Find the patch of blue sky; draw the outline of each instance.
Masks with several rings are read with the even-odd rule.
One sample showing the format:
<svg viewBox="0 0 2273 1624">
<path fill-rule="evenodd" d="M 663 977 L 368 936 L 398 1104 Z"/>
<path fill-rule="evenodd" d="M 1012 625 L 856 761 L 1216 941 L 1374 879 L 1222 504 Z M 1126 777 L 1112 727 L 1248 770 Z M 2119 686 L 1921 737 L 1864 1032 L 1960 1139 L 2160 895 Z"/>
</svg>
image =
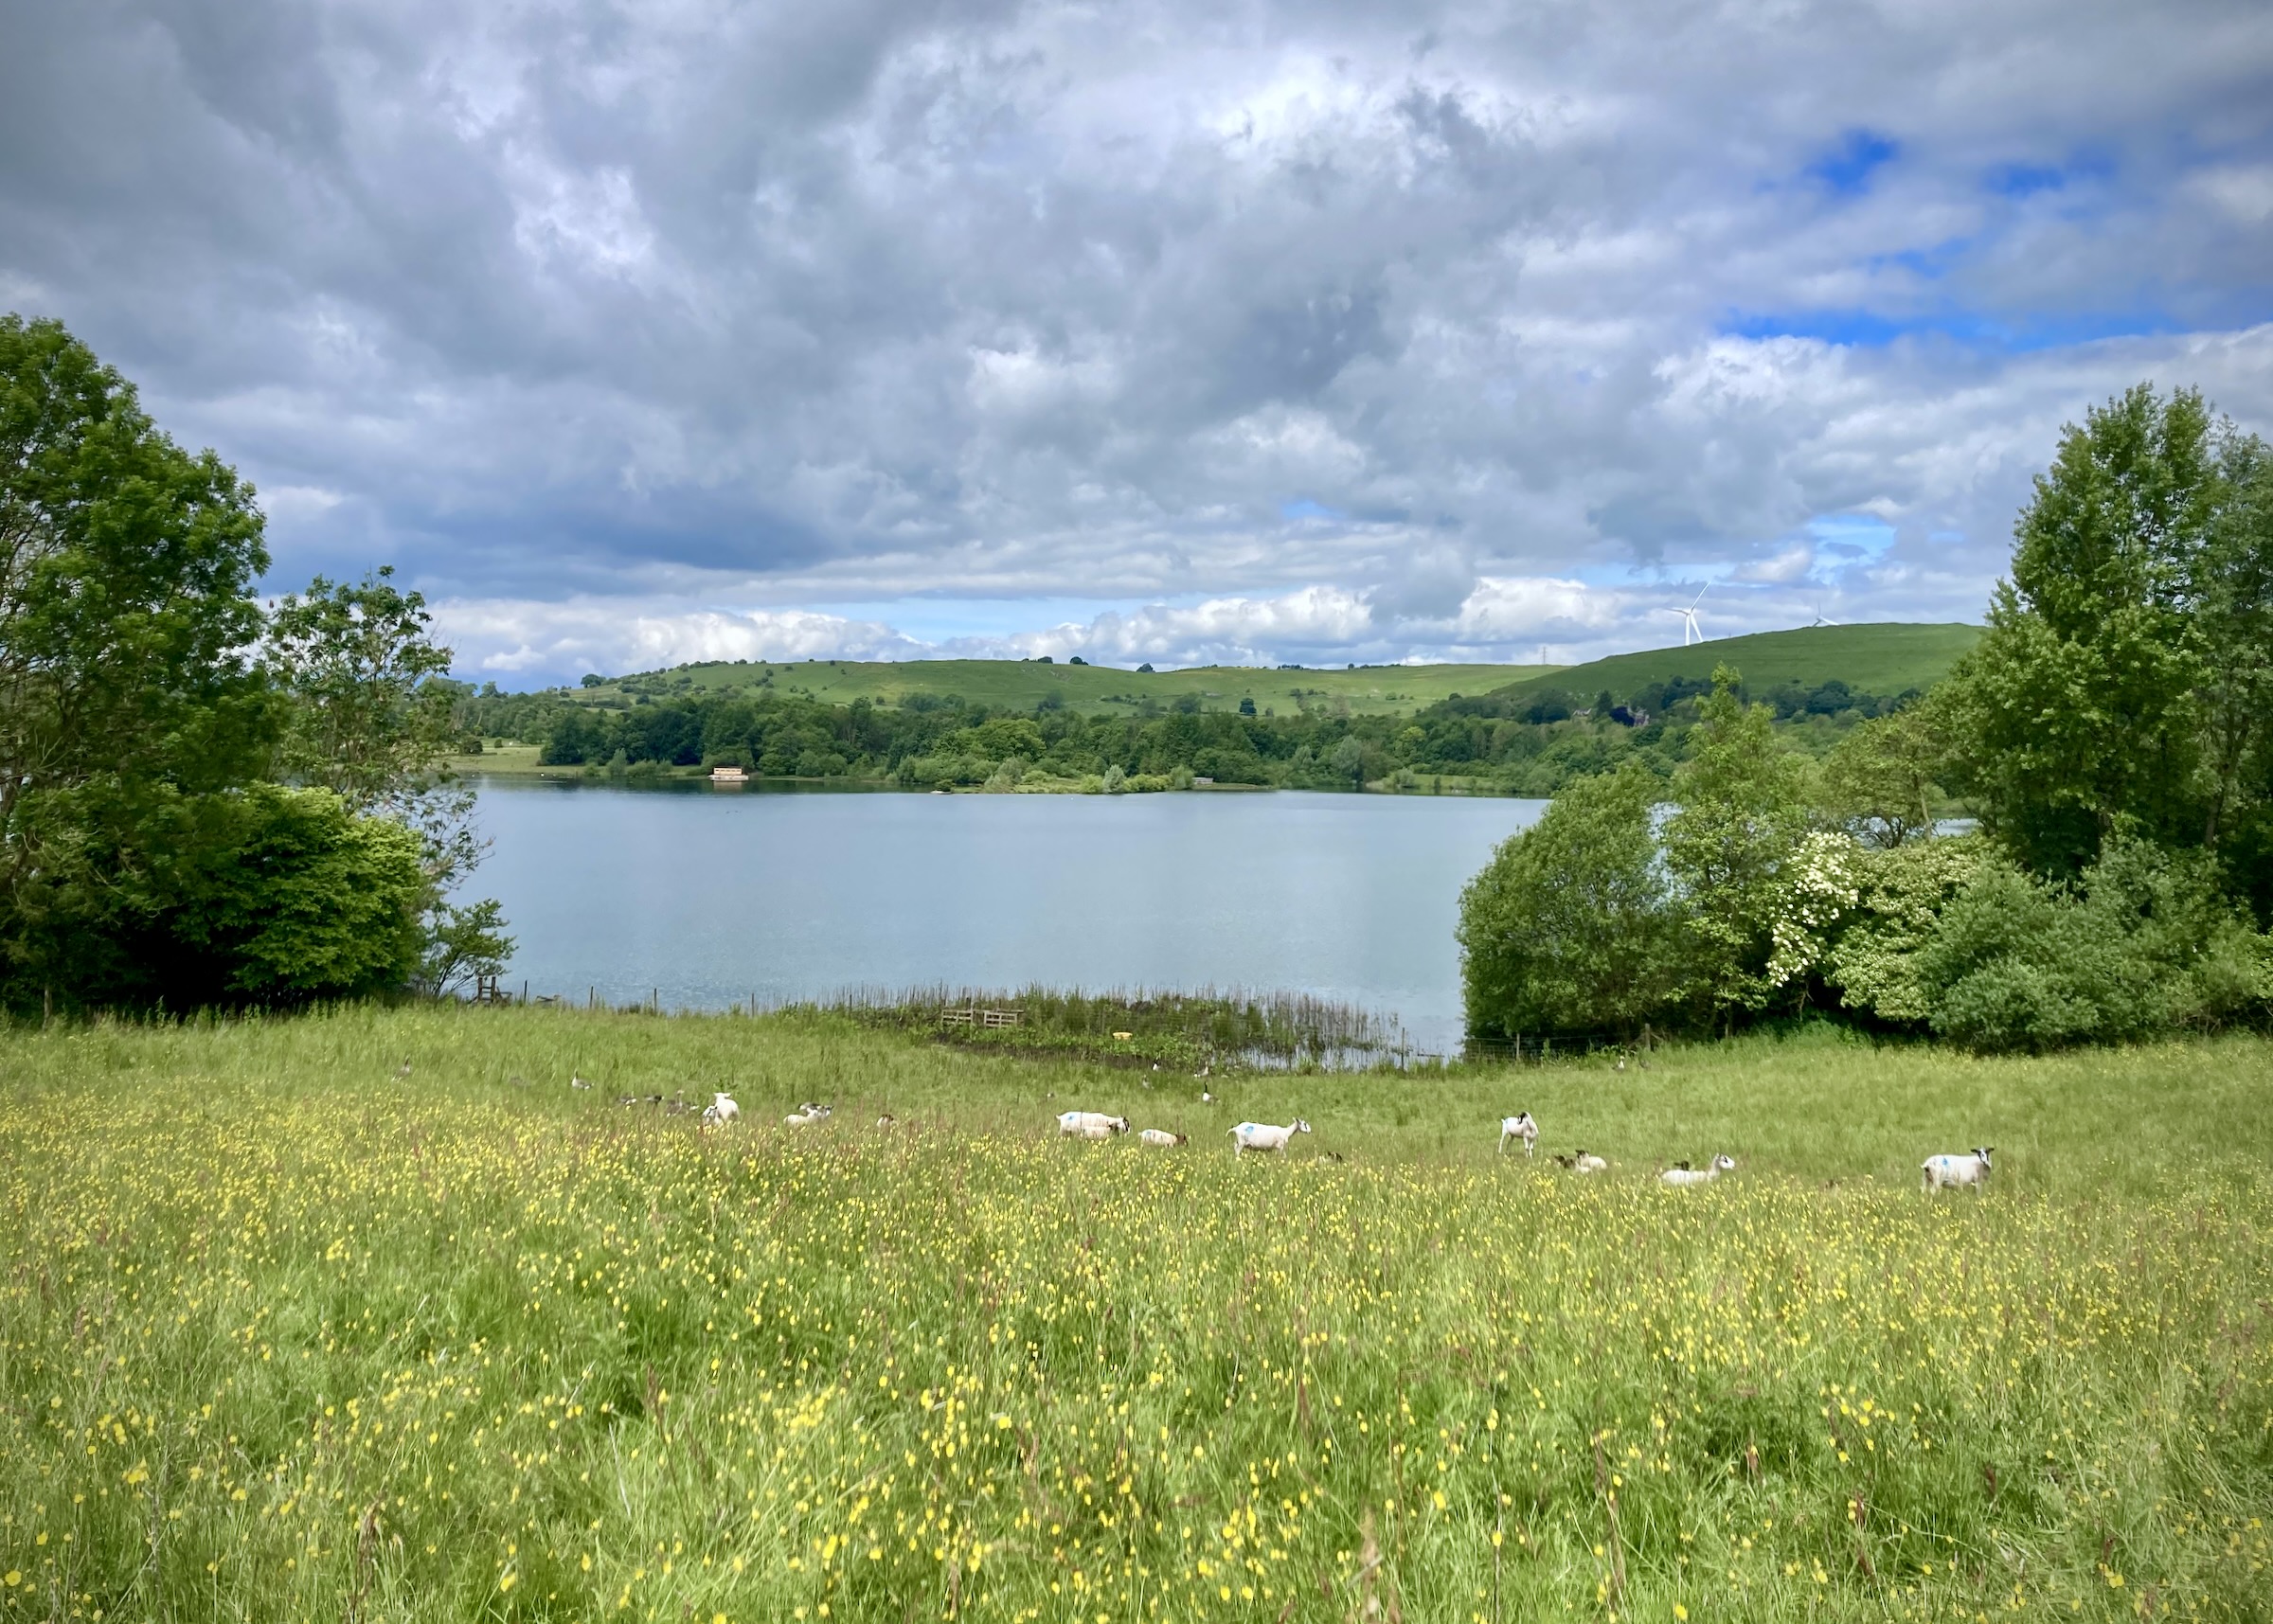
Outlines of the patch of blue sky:
<svg viewBox="0 0 2273 1624">
<path fill-rule="evenodd" d="M 1817 553 L 1845 563 L 1877 558 L 1892 547 L 1896 538 L 1894 528 L 1881 518 L 1871 514 L 1841 513 L 1818 515 L 1802 527 Z"/>
<path fill-rule="evenodd" d="M 1979 350 L 2023 353 L 2055 349 L 2108 338 L 2165 335 L 2186 330 L 2163 312 L 2154 308 L 2013 316 L 1953 310 L 1893 313 L 1856 308 L 1734 312 L 1719 326 L 1722 335 L 1754 339 L 1797 336 L 1845 348 L 1880 348 L 1908 338 L 1937 338 Z"/>
<path fill-rule="evenodd" d="M 1892 138 L 1863 127 L 1845 132 L 1836 147 L 1806 166 L 1804 173 L 1840 195 L 1857 195 L 1869 189 L 1873 174 L 1899 156 L 1900 145 Z"/>
<path fill-rule="evenodd" d="M 1339 522 L 1347 519 L 1347 513 L 1306 497 L 1293 499 L 1282 503 L 1280 509 L 1280 517 L 1288 524 L 1315 521 Z"/>
</svg>

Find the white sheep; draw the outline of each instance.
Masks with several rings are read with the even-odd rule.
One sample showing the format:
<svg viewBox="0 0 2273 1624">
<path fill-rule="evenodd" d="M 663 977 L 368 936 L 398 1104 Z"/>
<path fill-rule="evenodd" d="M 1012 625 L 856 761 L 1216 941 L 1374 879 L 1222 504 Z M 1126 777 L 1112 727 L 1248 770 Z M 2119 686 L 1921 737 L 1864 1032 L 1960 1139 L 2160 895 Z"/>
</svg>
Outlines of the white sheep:
<svg viewBox="0 0 2273 1624">
<path fill-rule="evenodd" d="M 807 1102 L 796 1111 L 784 1117 L 784 1124 L 793 1127 L 814 1126 L 827 1119 L 832 1113 L 832 1108 L 821 1104 Z"/>
<path fill-rule="evenodd" d="M 1057 1117 L 1059 1134 L 1101 1142 L 1116 1134 L 1129 1133 L 1129 1119 L 1094 1112 L 1067 1111 Z"/>
<path fill-rule="evenodd" d="M 1993 1148 L 1977 1148 L 1967 1154 L 1937 1154 L 1926 1159 L 1922 1165 L 1922 1188 L 1930 1193 L 1942 1188 L 1969 1186 L 1978 1193 L 1984 1187 L 1991 1172 Z"/>
<path fill-rule="evenodd" d="M 1244 1122 L 1228 1131 L 1234 1141 L 1235 1155 L 1247 1151 L 1284 1152 L 1294 1133 L 1309 1133 L 1313 1130 L 1305 1120 L 1298 1118 L 1289 1125 L 1280 1126 Z"/>
<path fill-rule="evenodd" d="M 1709 1169 L 1700 1170 L 1692 1169 L 1685 1162 L 1661 1171 L 1659 1178 L 1661 1183 L 1673 1187 L 1687 1187 L 1705 1185 L 1716 1179 L 1723 1173 L 1735 1170 L 1736 1162 L 1726 1154 L 1715 1155 Z"/>
<path fill-rule="evenodd" d="M 1553 1159 L 1564 1168 L 1580 1174 L 1591 1174 L 1607 1170 L 1609 1165 L 1607 1160 L 1582 1148 L 1567 1155 L 1556 1155 Z"/>
<path fill-rule="evenodd" d="M 1147 1128 L 1138 1134 L 1140 1141 L 1147 1146 L 1158 1148 L 1172 1148 L 1181 1146 L 1188 1142 L 1188 1135 L 1156 1129 Z"/>
<path fill-rule="evenodd" d="M 1533 1153 L 1539 1132 L 1537 1125 L 1528 1110 L 1502 1119 L 1498 1151 L 1503 1154 L 1511 1139 L 1521 1139 L 1525 1146 L 1527 1158 Z"/>
<path fill-rule="evenodd" d="M 741 1114 L 738 1102 L 728 1094 L 716 1091 L 712 1104 L 702 1113 L 703 1124 L 714 1126 L 737 1120 Z"/>
</svg>

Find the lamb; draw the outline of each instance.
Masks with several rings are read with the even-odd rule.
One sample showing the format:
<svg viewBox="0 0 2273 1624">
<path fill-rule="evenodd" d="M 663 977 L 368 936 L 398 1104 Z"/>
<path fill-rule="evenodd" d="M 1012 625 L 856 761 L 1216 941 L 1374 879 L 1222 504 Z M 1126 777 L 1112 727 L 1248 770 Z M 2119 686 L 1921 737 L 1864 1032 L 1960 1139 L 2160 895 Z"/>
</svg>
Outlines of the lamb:
<svg viewBox="0 0 2273 1624">
<path fill-rule="evenodd" d="M 1672 1187 L 1688 1187 L 1705 1185 L 1716 1179 L 1724 1172 L 1733 1171 L 1736 1166 L 1735 1160 L 1725 1154 L 1716 1155 L 1709 1168 L 1701 1170 L 1692 1169 L 1685 1161 L 1664 1170 L 1659 1175 L 1660 1182 Z"/>
<path fill-rule="evenodd" d="M 1279 1126 L 1244 1122 L 1228 1131 L 1234 1141 L 1235 1155 L 1247 1151 L 1284 1152 L 1294 1133 L 1309 1133 L 1313 1131 L 1307 1121 L 1298 1118 L 1289 1125 Z"/>
<path fill-rule="evenodd" d="M 1188 1135 L 1156 1129 L 1148 1128 L 1138 1134 L 1140 1141 L 1147 1146 L 1158 1148 L 1171 1148 L 1182 1146 L 1188 1142 Z"/>
<path fill-rule="evenodd" d="M 1604 1158 L 1589 1152 L 1582 1148 L 1567 1155 L 1559 1154 L 1552 1157 L 1558 1164 L 1567 1169 L 1580 1174 L 1590 1174 L 1606 1170 L 1609 1165 Z"/>
<path fill-rule="evenodd" d="M 1129 1133 L 1130 1124 L 1127 1118 L 1093 1112 L 1068 1111 L 1058 1115 L 1058 1132 L 1063 1136 L 1071 1136 L 1095 1141 L 1101 1141 L 1115 1134 Z"/>
<path fill-rule="evenodd" d="M 1970 1185 L 1978 1195 L 1985 1186 L 1992 1169 L 1993 1148 L 1975 1148 L 1969 1154 L 1937 1154 L 1926 1159 L 1922 1165 L 1922 1188 L 1929 1193 L 1944 1188 Z"/>
<path fill-rule="evenodd" d="M 832 1114 L 831 1107 L 807 1101 L 796 1111 L 784 1117 L 784 1124 L 793 1127 L 801 1127 L 814 1125 L 825 1120 Z"/>
<path fill-rule="evenodd" d="M 702 1122 L 707 1126 L 714 1126 L 737 1120 L 741 1115 L 738 1103 L 726 1093 L 715 1092 L 712 1104 L 702 1113 Z"/>
<path fill-rule="evenodd" d="M 1527 1110 L 1502 1119 L 1498 1151 L 1503 1153 L 1511 1139 L 1520 1138 L 1525 1146 L 1527 1157 L 1533 1154 L 1539 1130 L 1532 1116 Z"/>
</svg>

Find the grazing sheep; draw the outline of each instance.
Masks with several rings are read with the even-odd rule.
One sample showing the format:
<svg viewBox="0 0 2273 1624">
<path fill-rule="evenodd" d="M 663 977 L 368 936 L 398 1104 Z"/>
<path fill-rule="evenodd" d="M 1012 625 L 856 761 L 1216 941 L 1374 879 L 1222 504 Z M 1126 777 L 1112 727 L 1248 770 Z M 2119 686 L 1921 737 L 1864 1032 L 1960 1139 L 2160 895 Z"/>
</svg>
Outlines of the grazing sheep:
<svg viewBox="0 0 2273 1624">
<path fill-rule="evenodd" d="M 1249 1151 L 1284 1152 L 1294 1133 L 1309 1133 L 1313 1131 L 1307 1121 L 1298 1118 L 1289 1125 L 1280 1126 L 1244 1122 L 1228 1131 L 1234 1141 L 1235 1155 Z"/>
<path fill-rule="evenodd" d="M 798 1127 L 814 1125 L 827 1119 L 832 1114 L 832 1108 L 821 1104 L 808 1102 L 783 1119 L 786 1126 Z"/>
<path fill-rule="evenodd" d="M 1539 1132 L 1537 1125 L 1528 1110 L 1502 1119 L 1498 1151 L 1503 1154 L 1507 1145 L 1512 1139 L 1520 1138 L 1525 1146 L 1527 1158 L 1533 1153 Z"/>
<path fill-rule="evenodd" d="M 1689 1187 L 1707 1184 L 1716 1179 L 1723 1173 L 1735 1170 L 1736 1163 L 1732 1158 L 1725 1154 L 1716 1155 L 1709 1168 L 1701 1170 L 1691 1168 L 1685 1161 L 1660 1172 L 1659 1179 L 1662 1184 L 1674 1187 Z"/>
<path fill-rule="evenodd" d="M 1089 1140 L 1104 1140 L 1116 1134 L 1129 1133 L 1130 1124 L 1127 1118 L 1094 1112 L 1067 1111 L 1057 1117 L 1058 1133 L 1063 1136 L 1072 1136 Z"/>
<path fill-rule="evenodd" d="M 702 1120 L 705 1125 L 717 1125 L 737 1120 L 741 1115 L 738 1103 L 727 1093 L 716 1092 L 711 1105 L 703 1112 Z"/>
<path fill-rule="evenodd" d="M 1937 1154 L 1926 1159 L 1922 1165 L 1922 1188 L 1930 1193 L 1942 1188 L 1969 1186 L 1978 1193 L 1984 1187 L 1991 1172 L 1993 1148 L 1977 1148 L 1967 1154 Z"/>
<path fill-rule="evenodd" d="M 1140 1141 L 1147 1146 L 1161 1148 L 1171 1148 L 1182 1146 L 1188 1142 L 1188 1135 L 1156 1129 L 1148 1128 L 1138 1134 Z"/>
</svg>

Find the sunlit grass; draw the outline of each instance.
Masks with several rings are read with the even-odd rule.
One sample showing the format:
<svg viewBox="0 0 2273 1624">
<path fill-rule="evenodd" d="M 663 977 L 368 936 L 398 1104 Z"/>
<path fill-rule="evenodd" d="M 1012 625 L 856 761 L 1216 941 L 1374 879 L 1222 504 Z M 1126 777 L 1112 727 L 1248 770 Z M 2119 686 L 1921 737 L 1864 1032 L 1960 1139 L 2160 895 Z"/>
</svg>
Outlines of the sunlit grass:
<svg viewBox="0 0 2273 1624">
<path fill-rule="evenodd" d="M 658 1020 L 555 1011 L 405 1010 L 184 1029 L 84 1028 L 0 1039 L 0 1617 L 1385 1618 L 2268 1615 L 2273 1410 L 2267 1046 L 2250 1040 L 2040 1062 L 1979 1062 L 1818 1040 L 1668 1053 L 1650 1070 L 1208 1080 L 1227 1103 L 1206 1108 L 1190 1075 L 1001 1060 L 821 1020 Z M 1528 1104 L 1554 1150 L 1585 1143 L 1620 1165 L 1593 1182 L 1494 1154 L 1496 1115 Z M 1047 1116 L 1078 1103 L 1192 1133 L 1184 1151 L 1052 1142 Z M 1981 1199 L 1920 1196 L 1919 1157 L 1983 1141 L 1999 1145 L 1997 1185 Z M 1232 1162 L 1224 1127 L 1302 1113 L 1320 1130 L 1288 1161 Z M 734 1089 L 748 1119 L 725 1133 L 613 1101 L 618 1093 L 707 1095 Z M 1657 1162 L 1725 1149 L 1742 1168 L 1709 1191 L 1657 1189 Z M 823 1131 L 778 1126 L 802 1098 L 838 1103 Z"/>
</svg>

